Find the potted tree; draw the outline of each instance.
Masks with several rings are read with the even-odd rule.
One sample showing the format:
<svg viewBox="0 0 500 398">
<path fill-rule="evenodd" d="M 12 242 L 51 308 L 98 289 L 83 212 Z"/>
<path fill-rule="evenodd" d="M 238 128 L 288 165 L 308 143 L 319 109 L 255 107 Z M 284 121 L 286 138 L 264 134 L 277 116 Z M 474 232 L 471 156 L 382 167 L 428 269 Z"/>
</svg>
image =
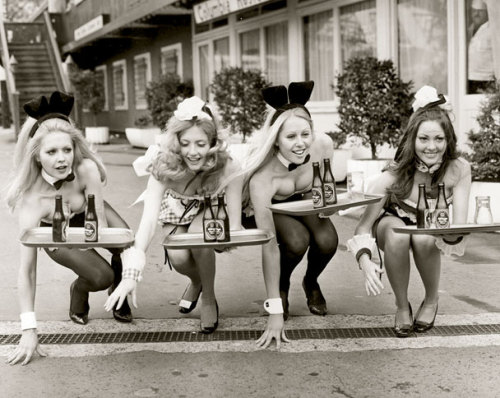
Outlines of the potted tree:
<svg viewBox="0 0 500 398">
<path fill-rule="evenodd" d="M 158 80 L 150 82 L 146 90 L 146 99 L 148 106 L 149 115 L 144 115 L 135 120 L 135 127 L 126 128 L 125 133 L 131 145 L 136 147 L 147 148 L 156 142 L 167 122 L 177 107 L 178 103 L 184 99 L 193 95 L 194 89 L 192 81 L 182 82 L 178 74 L 170 73 L 160 76 Z"/>
<path fill-rule="evenodd" d="M 103 81 L 99 75 L 93 70 L 85 70 L 75 69 L 70 74 L 70 79 L 75 91 L 76 100 L 83 110 L 91 113 L 93 117 L 93 126 L 89 126 L 85 127 L 85 135 L 88 143 L 101 144 L 109 143 L 109 127 L 105 126 L 97 126 L 97 115 L 102 112 L 105 104 Z"/>
<path fill-rule="evenodd" d="M 469 205 L 468 221 L 473 222 L 475 207 L 475 196 L 490 196 L 492 205 L 491 208 L 493 216 L 494 222 L 500 222 L 500 191 L 500 85 L 497 81 L 495 93 L 487 94 L 485 99 L 481 102 L 477 119 L 479 127 L 478 131 L 470 131 L 468 135 L 469 143 L 471 150 L 467 157 L 471 164 L 472 178 L 472 182 Z"/>
<path fill-rule="evenodd" d="M 361 145 L 369 148 L 369 159 L 353 159 L 359 157 L 353 152 L 353 158 L 348 161 L 348 171 L 363 171 L 366 177 L 379 173 L 386 163 L 388 159 L 380 159 L 379 152 L 385 148 L 390 148 L 387 158 L 392 158 L 394 153 L 393 149 L 397 146 L 404 127 L 411 112 L 411 103 L 413 99 L 411 93 L 412 82 L 404 82 L 397 76 L 392 60 L 379 60 L 373 57 L 358 57 L 347 60 L 342 73 L 338 76 L 335 91 L 340 101 L 338 109 L 340 121 L 338 125 L 339 131 L 346 135 L 348 141 L 354 147 Z"/>
</svg>

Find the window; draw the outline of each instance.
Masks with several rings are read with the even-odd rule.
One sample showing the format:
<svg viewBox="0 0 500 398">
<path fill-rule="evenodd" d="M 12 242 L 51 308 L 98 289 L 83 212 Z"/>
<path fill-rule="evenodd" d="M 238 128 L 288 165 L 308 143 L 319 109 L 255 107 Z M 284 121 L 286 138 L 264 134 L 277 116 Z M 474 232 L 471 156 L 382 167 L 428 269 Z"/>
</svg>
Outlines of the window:
<svg viewBox="0 0 500 398">
<path fill-rule="evenodd" d="M 273 25 L 265 27 L 265 50 L 266 70 L 268 81 L 275 85 L 280 84 L 284 84 L 288 85 L 289 81 L 288 74 L 288 21 L 283 21 L 283 22 Z"/>
<path fill-rule="evenodd" d="M 341 46 L 341 59 L 342 63 L 354 57 L 372 56 L 376 58 L 376 4 L 375 0 L 368 0 L 346 6 L 340 8 L 340 24 Z"/>
<path fill-rule="evenodd" d="M 240 43 L 241 65 L 245 70 L 254 69 L 261 69 L 260 54 L 260 41 L 259 28 L 254 30 L 248 31 L 240 34 Z"/>
<path fill-rule="evenodd" d="M 333 100 L 333 90 L 331 86 L 333 79 L 333 10 L 327 10 L 320 13 L 310 15 L 303 17 L 305 80 L 315 80 L 315 87 L 310 100 L 317 101 Z"/>
<path fill-rule="evenodd" d="M 495 77 L 494 66 L 493 46 L 495 41 L 500 39 L 493 36 L 494 24 L 499 22 L 490 18 L 489 14 L 495 15 L 494 10 L 498 12 L 499 2 L 489 2 L 482 0 L 466 0 L 466 7 L 467 67 L 467 94 L 478 94 L 486 92 L 494 88 L 494 81 Z"/>
<path fill-rule="evenodd" d="M 134 83 L 135 105 L 136 109 L 147 109 L 146 93 L 147 85 L 152 80 L 150 54 L 146 53 L 134 57 Z"/>
<path fill-rule="evenodd" d="M 448 64 L 447 5 L 447 0 L 398 0 L 397 10 L 398 22 L 398 44 L 400 77 L 405 81 L 413 80 L 415 90 L 424 85 L 430 85 L 436 88 L 438 92 L 447 93 L 448 89 L 447 78 Z"/>
<path fill-rule="evenodd" d="M 230 66 L 229 55 L 229 38 L 225 37 L 225 38 L 214 40 L 213 44 L 214 46 L 214 68 L 216 73 L 221 71 L 221 70 Z"/>
<path fill-rule="evenodd" d="M 107 69 L 106 65 L 103 65 L 96 67 L 95 70 L 98 76 L 102 79 L 102 83 L 104 90 L 104 97 L 105 101 L 103 110 L 108 112 L 109 108 L 108 94 L 107 75 Z"/>
<path fill-rule="evenodd" d="M 125 60 L 121 60 L 113 62 L 112 66 L 113 84 L 113 90 L 114 106 L 115 110 L 127 110 L 128 108 L 127 76 L 126 64 Z"/>
<path fill-rule="evenodd" d="M 172 45 L 161 48 L 161 74 L 176 73 L 182 80 L 183 76 L 182 53 L 182 46 L 181 42 L 176 44 Z"/>
<path fill-rule="evenodd" d="M 199 74 L 200 76 L 201 98 L 207 101 L 209 98 L 210 70 L 209 59 L 209 48 L 208 44 L 205 44 L 198 47 L 199 63 L 200 70 Z"/>
</svg>

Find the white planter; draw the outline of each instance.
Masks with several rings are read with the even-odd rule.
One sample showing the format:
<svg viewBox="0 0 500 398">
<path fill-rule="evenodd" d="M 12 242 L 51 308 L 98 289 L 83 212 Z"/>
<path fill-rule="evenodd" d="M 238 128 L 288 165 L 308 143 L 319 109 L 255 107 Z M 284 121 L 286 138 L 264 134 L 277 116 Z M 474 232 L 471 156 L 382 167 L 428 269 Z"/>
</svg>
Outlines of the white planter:
<svg viewBox="0 0 500 398">
<path fill-rule="evenodd" d="M 125 131 L 126 136 L 130 144 L 135 147 L 143 148 L 147 148 L 152 145 L 158 142 L 158 139 L 161 133 L 161 129 L 156 127 L 150 128 L 126 128 Z"/>
<path fill-rule="evenodd" d="M 109 128 L 107 127 L 86 127 L 85 130 L 85 136 L 87 141 L 92 144 L 105 144 L 109 143 Z"/>
<path fill-rule="evenodd" d="M 500 223 L 500 183 L 494 182 L 479 182 L 476 181 L 472 182 L 469 200 L 468 216 L 467 223 L 474 223 L 475 205 L 475 196 L 490 196 L 490 205 L 493 217 L 493 221 L 496 223 Z"/>
<path fill-rule="evenodd" d="M 352 149 L 334 149 L 334 152 L 332 162 L 332 170 L 335 180 L 339 182 L 346 180 L 347 170 L 347 164 L 348 160 L 352 157 Z"/>
</svg>

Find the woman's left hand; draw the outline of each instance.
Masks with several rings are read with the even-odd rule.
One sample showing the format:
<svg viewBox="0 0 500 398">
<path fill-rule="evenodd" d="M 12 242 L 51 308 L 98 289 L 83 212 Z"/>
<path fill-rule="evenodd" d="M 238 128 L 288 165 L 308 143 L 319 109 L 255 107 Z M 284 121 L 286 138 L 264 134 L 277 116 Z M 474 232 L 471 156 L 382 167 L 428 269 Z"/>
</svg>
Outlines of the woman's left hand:
<svg viewBox="0 0 500 398">
<path fill-rule="evenodd" d="M 116 309 L 120 309 L 122 305 L 128 294 L 131 294 L 132 302 L 133 306 L 137 309 L 136 290 L 137 282 L 132 279 L 122 279 L 118 286 L 108 298 L 104 306 L 105 310 L 109 311 L 113 309 L 116 303 L 118 304 Z"/>
<path fill-rule="evenodd" d="M 261 336 L 256 342 L 258 347 L 267 348 L 271 343 L 273 339 L 275 339 L 277 348 L 279 349 L 281 344 L 281 340 L 288 343 L 290 341 L 286 336 L 284 328 L 284 323 L 283 314 L 270 314 L 269 317 L 267 327 L 263 334 Z"/>
</svg>

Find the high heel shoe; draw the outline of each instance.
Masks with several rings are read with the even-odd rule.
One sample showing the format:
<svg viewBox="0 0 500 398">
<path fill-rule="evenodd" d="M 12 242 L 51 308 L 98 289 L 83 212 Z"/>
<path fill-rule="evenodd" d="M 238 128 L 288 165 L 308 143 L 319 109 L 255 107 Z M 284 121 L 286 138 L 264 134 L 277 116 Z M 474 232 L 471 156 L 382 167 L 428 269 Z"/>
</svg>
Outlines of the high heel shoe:
<svg viewBox="0 0 500 398">
<path fill-rule="evenodd" d="M 394 331 L 397 337 L 401 338 L 405 338 L 410 336 L 412 334 L 413 330 L 413 319 L 412 308 L 410 304 L 408 302 L 409 312 L 409 313 L 411 320 L 409 324 L 404 324 L 398 325 L 396 319 L 395 320 Z"/>
<path fill-rule="evenodd" d="M 217 329 L 218 325 L 219 309 L 217 301 L 216 303 L 216 307 L 217 319 L 213 326 L 202 326 L 204 325 L 200 323 L 201 330 L 200 331 L 201 333 L 206 334 L 212 334 Z"/>
<path fill-rule="evenodd" d="M 133 319 L 132 311 L 130 306 L 129 305 L 127 298 L 125 298 L 120 309 L 116 308 L 118 304 L 117 302 L 113 308 L 113 316 L 116 321 L 124 323 L 131 323 Z M 115 288 L 115 284 L 113 284 L 108 290 L 108 295 L 112 294 Z"/>
<path fill-rule="evenodd" d="M 201 287 L 196 298 L 193 302 L 184 299 L 184 297 L 191 284 L 186 287 L 186 288 L 179 303 L 179 312 L 185 314 L 187 314 L 194 310 L 196 306 L 200 296 L 202 290 Z"/>
<path fill-rule="evenodd" d="M 433 318 L 431 322 L 429 323 L 420 321 L 419 322 L 418 317 L 424 305 L 425 301 L 425 299 L 421 304 L 417 312 L 414 323 L 414 330 L 418 333 L 423 333 L 431 329 L 434 325 L 434 324 L 438 309 L 438 303 L 435 304 L 435 310 Z"/>
<path fill-rule="evenodd" d="M 284 321 L 286 321 L 289 317 L 289 306 L 288 295 L 288 291 L 285 292 L 285 291 L 280 290 L 280 297 L 282 301 L 282 303 L 284 314 L 283 312 Z"/>
<path fill-rule="evenodd" d="M 74 294 L 74 287 L 76 283 L 76 281 L 75 281 L 71 284 L 70 289 L 70 303 L 69 318 L 75 323 L 81 325 L 85 325 L 88 323 L 88 319 L 89 307 L 88 302 L 86 302 L 85 306 L 87 310 L 81 313 L 76 313 L 71 310 L 71 305 L 73 301 Z"/>
<path fill-rule="evenodd" d="M 317 315 L 326 315 L 327 313 L 326 301 L 321 291 L 319 286 L 316 281 L 315 286 L 309 286 L 306 284 L 306 280 L 304 277 L 302 285 L 306 295 L 307 301 L 307 305 L 311 313 Z"/>
</svg>

